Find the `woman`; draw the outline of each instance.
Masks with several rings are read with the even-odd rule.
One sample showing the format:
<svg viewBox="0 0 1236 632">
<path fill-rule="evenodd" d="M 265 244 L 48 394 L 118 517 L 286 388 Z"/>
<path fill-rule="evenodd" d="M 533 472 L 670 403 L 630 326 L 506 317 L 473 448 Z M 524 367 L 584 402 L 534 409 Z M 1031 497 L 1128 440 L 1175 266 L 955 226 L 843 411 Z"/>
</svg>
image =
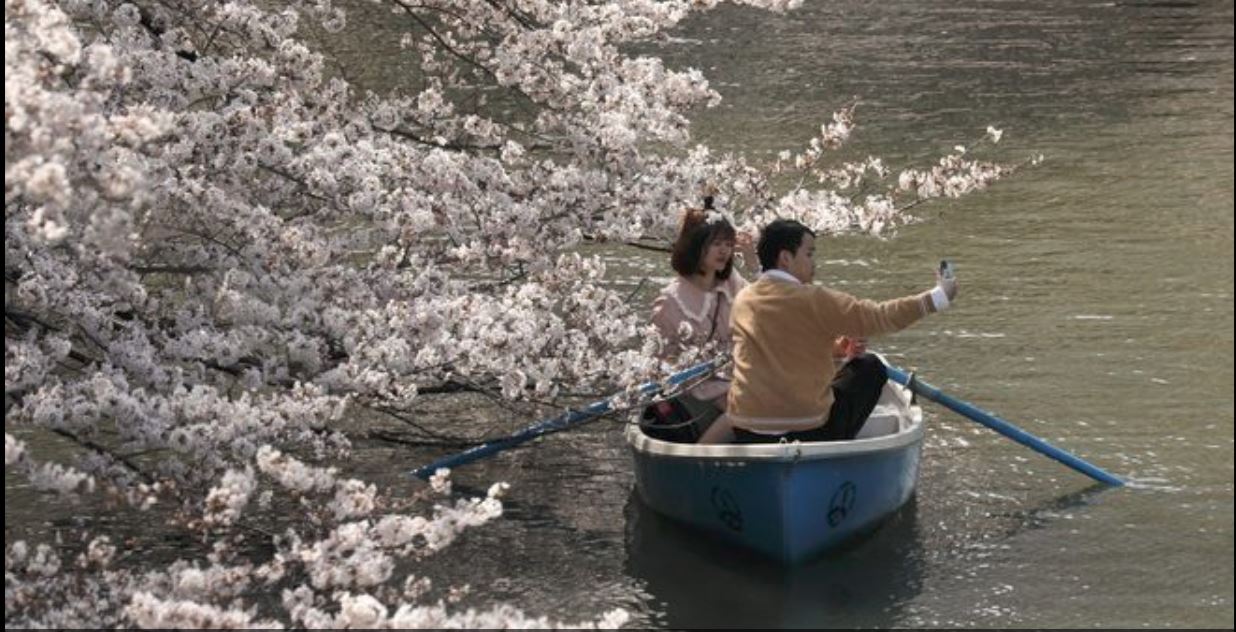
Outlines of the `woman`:
<svg viewBox="0 0 1236 632">
<path fill-rule="evenodd" d="M 732 225 L 712 208 L 711 197 L 705 197 L 704 209 L 688 209 L 683 213 L 671 257 L 671 265 L 678 275 L 654 300 L 651 320 L 657 327 L 664 341 L 662 356 L 672 362 L 687 349 L 712 345 L 716 354 L 728 352 L 731 344 L 729 320 L 734 298 L 747 282 L 735 269 L 734 252 L 739 250 L 749 271 L 758 272 L 758 261 L 750 235 L 737 233 Z M 694 418 L 698 419 L 701 430 L 709 426 L 724 410 L 729 381 L 725 376 L 715 375 L 678 397 Z"/>
</svg>

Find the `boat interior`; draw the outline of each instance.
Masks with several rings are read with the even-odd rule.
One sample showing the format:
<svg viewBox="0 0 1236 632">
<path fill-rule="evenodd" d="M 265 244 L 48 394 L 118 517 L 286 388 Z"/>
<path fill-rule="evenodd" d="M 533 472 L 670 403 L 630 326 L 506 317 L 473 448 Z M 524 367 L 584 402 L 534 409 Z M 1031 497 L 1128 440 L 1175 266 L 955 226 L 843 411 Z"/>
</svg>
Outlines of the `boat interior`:
<svg viewBox="0 0 1236 632">
<path fill-rule="evenodd" d="M 692 417 L 689 407 L 679 404 L 671 404 L 673 410 L 665 418 L 659 419 L 645 415 L 639 424 L 645 434 L 653 438 L 675 443 L 726 444 L 733 442 L 733 434 L 726 417 L 703 414 Z M 890 381 L 886 386 L 877 405 L 855 439 L 866 439 L 892 435 L 905 430 L 911 422 L 911 416 L 907 413 L 912 405 L 909 391 L 902 386 Z"/>
</svg>

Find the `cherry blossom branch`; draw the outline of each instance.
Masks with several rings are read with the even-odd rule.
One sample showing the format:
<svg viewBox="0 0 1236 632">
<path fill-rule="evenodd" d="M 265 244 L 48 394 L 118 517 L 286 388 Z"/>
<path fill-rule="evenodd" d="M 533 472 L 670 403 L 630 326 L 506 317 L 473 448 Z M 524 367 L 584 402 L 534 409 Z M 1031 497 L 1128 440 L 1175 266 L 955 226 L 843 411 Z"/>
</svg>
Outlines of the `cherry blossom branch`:
<svg viewBox="0 0 1236 632">
<path fill-rule="evenodd" d="M 125 457 L 116 453 L 110 449 L 92 440 L 84 439 L 69 431 L 61 428 L 51 428 L 50 431 L 98 454 L 119 463 L 142 479 L 146 484 L 154 484 L 156 481 L 155 477 L 145 471 Z"/>
</svg>

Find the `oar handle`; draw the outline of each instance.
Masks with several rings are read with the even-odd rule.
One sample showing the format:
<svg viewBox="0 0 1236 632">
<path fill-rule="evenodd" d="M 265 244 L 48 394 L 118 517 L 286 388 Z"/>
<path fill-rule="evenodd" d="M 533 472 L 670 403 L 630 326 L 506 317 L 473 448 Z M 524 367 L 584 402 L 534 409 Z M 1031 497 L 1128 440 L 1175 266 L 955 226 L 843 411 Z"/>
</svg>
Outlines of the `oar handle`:
<svg viewBox="0 0 1236 632">
<path fill-rule="evenodd" d="M 932 401 L 940 404 L 969 419 L 987 427 L 1017 442 L 1058 461 L 1098 481 L 1111 486 L 1123 486 L 1124 480 L 1068 452 L 1056 447 L 1001 418 L 942 392 L 937 388 L 902 370 L 886 363 L 886 368 L 889 379 L 905 386 L 915 393 Z"/>
<path fill-rule="evenodd" d="M 569 411 L 563 414 L 527 427 L 517 433 L 470 448 L 462 452 L 443 458 L 411 471 L 410 474 L 422 479 L 428 479 L 439 469 L 457 467 L 519 445 L 548 433 L 564 429 L 590 420 L 613 410 L 609 403 L 612 397 L 595 402 L 581 409 Z M 645 397 L 654 394 L 666 386 L 674 387 L 706 374 L 722 364 L 727 359 L 723 357 L 696 365 L 672 375 L 663 382 L 649 382 L 640 386 L 640 394 Z"/>
</svg>

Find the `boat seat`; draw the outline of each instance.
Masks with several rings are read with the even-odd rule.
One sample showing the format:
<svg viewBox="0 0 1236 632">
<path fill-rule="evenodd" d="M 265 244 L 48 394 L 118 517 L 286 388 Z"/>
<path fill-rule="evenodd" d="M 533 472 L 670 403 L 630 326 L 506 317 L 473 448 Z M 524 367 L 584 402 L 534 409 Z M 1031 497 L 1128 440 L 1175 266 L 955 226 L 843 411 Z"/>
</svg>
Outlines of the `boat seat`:
<svg viewBox="0 0 1236 632">
<path fill-rule="evenodd" d="M 900 428 L 900 421 L 893 406 L 878 405 L 873 411 L 855 438 L 862 439 L 890 435 L 898 432 Z"/>
</svg>

